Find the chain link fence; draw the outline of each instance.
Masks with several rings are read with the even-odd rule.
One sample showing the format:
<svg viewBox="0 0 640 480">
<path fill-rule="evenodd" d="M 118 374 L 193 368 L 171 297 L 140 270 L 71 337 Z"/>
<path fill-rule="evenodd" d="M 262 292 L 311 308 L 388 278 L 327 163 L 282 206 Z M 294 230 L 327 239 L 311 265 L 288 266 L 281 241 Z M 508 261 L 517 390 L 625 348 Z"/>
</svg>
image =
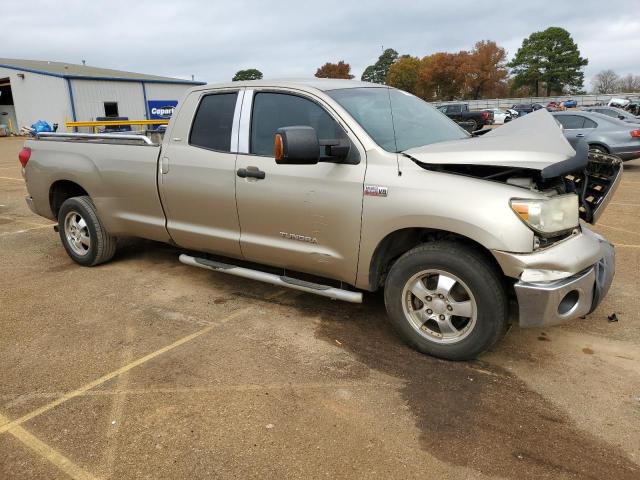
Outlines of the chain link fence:
<svg viewBox="0 0 640 480">
<path fill-rule="evenodd" d="M 509 108 L 515 104 L 521 104 L 538 103 L 544 106 L 553 101 L 558 102 L 565 101 L 569 99 L 577 101 L 577 107 L 584 106 L 591 106 L 606 103 L 613 98 L 640 98 L 640 93 L 618 93 L 614 94 L 600 94 L 578 95 L 570 95 L 547 97 L 527 97 L 511 98 L 491 99 L 471 100 L 449 101 L 429 102 L 435 105 L 442 105 L 454 103 L 464 103 L 468 104 L 471 110 L 480 110 L 490 108 Z"/>
</svg>

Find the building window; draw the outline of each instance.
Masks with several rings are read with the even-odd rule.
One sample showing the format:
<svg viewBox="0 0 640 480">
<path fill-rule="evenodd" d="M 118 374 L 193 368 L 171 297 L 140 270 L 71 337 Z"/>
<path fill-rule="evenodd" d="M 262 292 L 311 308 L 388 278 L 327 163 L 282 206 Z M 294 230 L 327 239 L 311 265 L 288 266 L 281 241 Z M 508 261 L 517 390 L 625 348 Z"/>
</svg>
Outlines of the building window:
<svg viewBox="0 0 640 480">
<path fill-rule="evenodd" d="M 119 117 L 118 106 L 117 102 L 104 102 L 104 107 L 105 117 Z"/>
</svg>

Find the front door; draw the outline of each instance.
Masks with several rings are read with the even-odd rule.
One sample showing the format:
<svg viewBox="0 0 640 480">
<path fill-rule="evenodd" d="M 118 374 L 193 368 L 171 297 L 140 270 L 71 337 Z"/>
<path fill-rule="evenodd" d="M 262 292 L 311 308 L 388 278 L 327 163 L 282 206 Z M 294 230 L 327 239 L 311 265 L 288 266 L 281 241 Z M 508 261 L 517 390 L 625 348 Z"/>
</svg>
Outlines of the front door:
<svg viewBox="0 0 640 480">
<path fill-rule="evenodd" d="M 232 126 L 240 114 L 234 114 L 240 93 L 236 90 L 192 92 L 180 108 L 180 113 L 176 118 L 177 122 L 167 134 L 171 138 L 165 139 L 166 148 L 161 155 L 159 173 L 160 192 L 167 219 L 167 228 L 173 240 L 182 247 L 236 257 L 241 257 L 239 242 L 239 226 L 235 200 L 235 169 L 237 136 L 234 143 L 232 131 L 237 132 Z"/>
<path fill-rule="evenodd" d="M 237 172 L 263 172 L 265 176 L 236 176 L 237 205 L 241 232 L 240 242 L 243 256 L 249 260 L 336 279 L 351 283 L 355 283 L 360 238 L 363 186 L 366 164 L 366 156 L 357 139 L 345 130 L 317 99 L 307 95 L 289 93 L 285 91 L 247 90 L 244 97 L 240 130 L 239 151 L 236 164 Z M 320 139 L 349 138 L 351 143 L 350 164 L 322 161 L 315 165 L 276 165 L 273 153 L 274 133 L 280 126 L 313 126 Z"/>
</svg>

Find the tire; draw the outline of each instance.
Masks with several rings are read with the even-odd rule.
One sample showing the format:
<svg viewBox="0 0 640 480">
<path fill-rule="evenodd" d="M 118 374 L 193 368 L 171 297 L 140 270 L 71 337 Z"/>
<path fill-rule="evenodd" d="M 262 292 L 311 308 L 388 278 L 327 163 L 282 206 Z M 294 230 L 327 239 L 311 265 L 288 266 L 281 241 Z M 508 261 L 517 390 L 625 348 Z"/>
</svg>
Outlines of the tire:
<svg viewBox="0 0 640 480">
<path fill-rule="evenodd" d="M 600 145 L 589 145 L 589 150 L 606 154 L 610 153 L 609 152 L 606 148 Z"/>
<path fill-rule="evenodd" d="M 109 261 L 114 256 L 117 242 L 115 237 L 109 235 L 100 221 L 94 204 L 88 196 L 81 196 L 68 199 L 62 204 L 58 214 L 58 228 L 61 241 L 68 255 L 77 263 L 84 266 L 94 266 Z"/>
<path fill-rule="evenodd" d="M 451 241 L 437 241 L 420 245 L 406 253 L 395 262 L 388 275 L 385 284 L 385 304 L 390 321 L 403 340 L 420 352 L 448 360 L 468 360 L 476 357 L 493 346 L 506 332 L 508 325 L 508 301 L 500 273 L 478 252 L 460 243 Z"/>
<path fill-rule="evenodd" d="M 470 119 L 471 127 L 471 131 L 473 132 L 478 130 L 479 128 L 478 123 L 477 121 L 472 119 L 471 121 Z"/>
</svg>

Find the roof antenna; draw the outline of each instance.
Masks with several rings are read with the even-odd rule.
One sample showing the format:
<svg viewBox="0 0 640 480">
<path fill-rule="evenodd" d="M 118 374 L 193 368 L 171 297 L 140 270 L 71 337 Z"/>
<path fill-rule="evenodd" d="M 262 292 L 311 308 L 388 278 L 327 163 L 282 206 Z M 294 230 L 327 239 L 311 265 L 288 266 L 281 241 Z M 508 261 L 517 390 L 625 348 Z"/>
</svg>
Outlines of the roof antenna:
<svg viewBox="0 0 640 480">
<path fill-rule="evenodd" d="M 191 74 L 191 80 L 194 81 L 194 74 Z"/>
</svg>

